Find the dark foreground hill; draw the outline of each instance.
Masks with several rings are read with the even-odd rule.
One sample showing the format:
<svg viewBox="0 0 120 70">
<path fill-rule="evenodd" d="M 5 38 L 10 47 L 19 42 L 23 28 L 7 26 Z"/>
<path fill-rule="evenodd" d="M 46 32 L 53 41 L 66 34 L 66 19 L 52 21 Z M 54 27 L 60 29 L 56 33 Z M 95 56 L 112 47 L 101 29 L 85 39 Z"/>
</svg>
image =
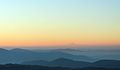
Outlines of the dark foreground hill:
<svg viewBox="0 0 120 70">
<path fill-rule="evenodd" d="M 43 66 L 31 65 L 22 65 L 12 64 L 9 64 L 5 65 L 0 65 L 0 70 L 120 70 L 120 69 L 114 68 L 98 68 L 94 67 L 82 68 L 75 68 L 77 69 L 69 68 L 55 67 L 47 67 Z"/>
</svg>

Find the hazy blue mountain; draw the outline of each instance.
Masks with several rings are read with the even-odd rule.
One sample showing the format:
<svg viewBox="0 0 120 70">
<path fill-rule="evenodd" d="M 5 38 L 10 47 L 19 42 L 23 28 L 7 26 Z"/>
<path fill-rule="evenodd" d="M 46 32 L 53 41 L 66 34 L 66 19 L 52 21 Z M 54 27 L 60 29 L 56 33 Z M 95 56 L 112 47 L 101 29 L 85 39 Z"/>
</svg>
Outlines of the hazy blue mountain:
<svg viewBox="0 0 120 70">
<path fill-rule="evenodd" d="M 53 61 L 51 61 L 49 65 L 56 66 L 65 67 L 74 68 L 78 68 L 85 67 L 90 65 L 90 62 L 80 61 L 75 61 L 70 59 L 60 58 L 58 59 L 57 59 Z"/>
<path fill-rule="evenodd" d="M 74 68 L 78 68 L 91 67 L 105 68 L 120 68 L 120 61 L 116 60 L 102 60 L 94 62 L 90 63 L 92 62 L 78 61 L 76 61 L 68 59 L 62 58 L 58 58 L 60 59 L 57 59 L 53 61 L 48 61 L 50 62 L 46 61 L 39 61 L 41 60 L 37 61 L 30 61 L 24 62 L 21 64 L 34 65 L 41 65 L 46 66 L 59 67 L 63 67 Z"/>
<path fill-rule="evenodd" d="M 21 53 L 35 53 L 29 50 L 17 48 L 10 50 L 12 52 L 18 53 L 16 52 Z"/>
<path fill-rule="evenodd" d="M 99 60 L 101 61 L 97 61 L 92 64 L 93 67 L 97 67 L 110 68 L 120 68 L 120 61 L 118 60 Z"/>
<path fill-rule="evenodd" d="M 20 64 L 27 65 L 39 65 L 44 66 L 48 66 L 49 62 L 48 61 L 40 60 L 35 60 L 31 61 L 26 61 Z"/>
<path fill-rule="evenodd" d="M 4 53 L 8 52 L 8 50 L 1 48 L 0 49 L 0 53 Z"/>
<path fill-rule="evenodd" d="M 88 48 L 89 47 L 85 48 L 77 48 L 73 49 L 75 48 L 71 49 L 73 48 L 69 49 L 55 49 L 58 51 L 62 51 L 66 53 L 69 53 L 75 55 L 81 55 L 88 56 L 94 58 L 93 62 L 94 61 L 103 60 L 105 59 L 114 60 L 119 60 L 120 58 L 120 48 L 110 47 L 104 48 L 106 47 L 99 48 L 101 47 L 97 48 L 90 48 L 92 47 Z M 70 52 L 70 50 L 71 50 L 71 51 Z M 76 50 L 77 50 L 77 51 L 76 52 Z"/>
<path fill-rule="evenodd" d="M 15 48 L 17 49 L 8 50 L 4 49 L 0 49 L 0 56 L 3 56 L 1 57 L 0 58 L 0 63 L 20 63 L 24 61 L 39 60 L 46 60 L 50 61 L 58 58 L 66 58 L 74 60 L 89 61 L 93 60 L 89 57 L 81 55 L 76 55 L 70 54 L 63 52 L 57 51 L 59 52 L 55 51 L 51 51 L 47 52 L 49 51 L 43 52 L 37 52 L 23 49 Z"/>
<path fill-rule="evenodd" d="M 80 61 L 76 61 L 68 59 L 62 58 L 57 59 L 52 61 L 43 61 L 39 60 L 35 61 L 27 61 L 22 63 L 22 64 L 31 65 L 40 65 L 47 66 L 58 67 L 62 67 L 75 68 L 87 67 L 88 66 L 92 63 L 88 62 Z"/>
<path fill-rule="evenodd" d="M 57 51 L 52 51 L 50 52 L 45 52 L 47 53 L 43 56 L 47 56 L 47 58 L 50 58 L 48 60 L 52 58 L 55 58 L 52 60 L 59 58 L 66 58 L 74 60 L 86 61 L 90 61 L 93 60 L 93 59 L 87 56 L 81 55 L 75 55 L 63 52 Z"/>
<path fill-rule="evenodd" d="M 94 59 L 87 56 L 83 55 L 82 54 L 78 55 L 71 54 L 67 52 L 63 52 L 63 50 L 64 49 L 58 50 L 60 51 L 54 50 L 46 51 L 42 52 L 38 52 L 29 50 L 16 48 L 11 50 L 8 50 L 0 48 L 0 64 L 15 63 L 15 64 L 18 63 L 22 63 L 23 61 L 23 64 L 34 65 L 50 66 L 55 67 L 53 66 L 67 67 L 72 68 L 91 67 L 95 67 L 110 68 L 120 68 L 120 61 L 118 60 L 112 60 L 106 59 L 108 60 L 102 60 L 94 62 L 87 62 L 89 61 L 93 61 Z M 101 56 L 102 55 L 104 55 L 103 58 L 106 58 L 104 57 L 106 54 L 106 57 L 113 57 L 113 58 L 117 56 L 119 52 L 117 50 L 117 54 L 112 52 L 114 54 L 110 54 L 108 51 L 106 52 L 102 52 Z M 66 49 L 64 51 L 68 51 L 69 50 L 74 51 L 76 50 Z M 97 54 L 99 53 L 92 52 L 92 53 Z M 97 51 L 95 52 L 100 52 L 101 54 L 101 51 Z M 86 53 L 90 54 L 89 52 Z M 114 56 L 111 55 L 115 54 L 114 55 Z M 82 51 L 81 53 L 83 53 Z M 109 55 L 107 54 L 109 53 Z"/>
<path fill-rule="evenodd" d="M 51 51 L 56 51 L 69 52 L 84 52 L 79 49 L 73 49 L 67 48 L 65 49 L 55 49 Z"/>
</svg>

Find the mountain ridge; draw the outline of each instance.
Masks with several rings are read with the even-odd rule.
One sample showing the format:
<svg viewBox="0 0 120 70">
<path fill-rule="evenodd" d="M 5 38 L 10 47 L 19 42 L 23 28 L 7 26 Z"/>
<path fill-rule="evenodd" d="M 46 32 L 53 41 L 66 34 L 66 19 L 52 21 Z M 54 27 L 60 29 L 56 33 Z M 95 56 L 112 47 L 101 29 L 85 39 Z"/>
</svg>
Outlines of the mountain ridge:
<svg viewBox="0 0 120 70">
<path fill-rule="evenodd" d="M 35 61 L 38 62 L 36 64 L 29 61 L 27 62 L 22 63 L 22 64 L 26 64 L 30 65 L 28 64 L 33 65 L 41 65 L 45 66 L 58 67 L 63 67 L 74 68 L 78 68 L 91 67 L 96 67 L 109 68 L 120 68 L 119 66 L 120 64 L 120 60 L 101 60 L 93 62 L 77 61 L 76 61 L 64 58 L 61 58 L 51 61 L 48 62 L 43 64 L 39 64 L 39 61 Z M 40 63 L 41 63 L 41 62 L 40 61 Z"/>
<path fill-rule="evenodd" d="M 29 61 L 32 60 L 46 60 L 50 61 L 58 58 L 64 58 L 76 60 L 81 60 L 85 61 L 88 60 L 88 61 L 92 59 L 91 58 L 87 56 L 79 55 L 75 55 L 63 52 L 57 51 L 51 51 L 41 52 L 37 52 L 29 50 L 16 48 L 14 49 L 7 50 L 5 49 L 1 49 L 0 52 L 0 56 L 3 56 L 1 57 L 0 58 L 0 64 L 13 63 L 21 63 L 21 62 L 29 60 Z"/>
</svg>

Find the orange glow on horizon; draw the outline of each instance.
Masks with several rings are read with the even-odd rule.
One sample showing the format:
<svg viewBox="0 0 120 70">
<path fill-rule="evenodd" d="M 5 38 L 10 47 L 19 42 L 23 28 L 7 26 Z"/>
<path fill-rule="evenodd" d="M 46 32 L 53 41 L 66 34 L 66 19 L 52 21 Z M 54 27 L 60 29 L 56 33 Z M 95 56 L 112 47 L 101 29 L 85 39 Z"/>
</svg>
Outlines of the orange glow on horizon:
<svg viewBox="0 0 120 70">
<path fill-rule="evenodd" d="M 83 41 L 79 42 L 77 42 L 73 43 L 75 42 L 65 41 L 54 41 L 56 42 L 52 41 L 51 42 L 47 41 L 43 41 L 45 42 L 41 41 L 18 41 L 20 42 L 16 41 L 0 41 L 0 46 L 9 46 L 7 47 L 11 46 L 15 47 L 19 46 L 23 47 L 22 46 L 24 47 L 25 46 L 31 47 L 29 46 L 48 46 L 46 47 L 51 46 L 57 46 L 55 47 L 59 46 L 63 47 L 61 46 L 70 46 L 68 47 L 73 46 L 79 46 L 83 45 L 88 46 L 94 46 L 107 45 L 120 45 L 120 41 L 118 42 L 90 42 L 92 41 L 88 42 L 81 42 Z"/>
</svg>

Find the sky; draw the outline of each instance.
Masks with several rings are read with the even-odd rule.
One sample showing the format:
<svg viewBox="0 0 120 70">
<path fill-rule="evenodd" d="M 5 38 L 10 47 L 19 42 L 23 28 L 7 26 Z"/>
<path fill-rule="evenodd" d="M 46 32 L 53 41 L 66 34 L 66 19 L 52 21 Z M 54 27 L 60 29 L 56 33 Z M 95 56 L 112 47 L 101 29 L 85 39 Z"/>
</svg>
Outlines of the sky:
<svg viewBox="0 0 120 70">
<path fill-rule="evenodd" d="M 120 45 L 120 0 L 0 0 L 0 46 L 51 46 L 70 45 Z"/>
</svg>

